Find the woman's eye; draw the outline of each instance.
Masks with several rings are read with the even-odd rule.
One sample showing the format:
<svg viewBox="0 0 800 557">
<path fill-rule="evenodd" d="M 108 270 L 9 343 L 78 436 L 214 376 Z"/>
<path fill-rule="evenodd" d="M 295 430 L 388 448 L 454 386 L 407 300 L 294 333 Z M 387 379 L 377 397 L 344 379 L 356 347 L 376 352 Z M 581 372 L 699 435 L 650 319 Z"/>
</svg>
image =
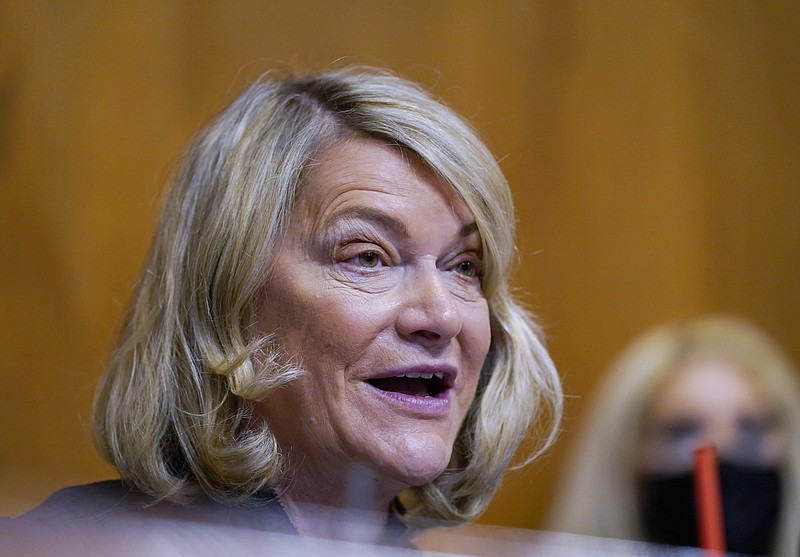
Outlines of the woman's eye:
<svg viewBox="0 0 800 557">
<path fill-rule="evenodd" d="M 462 274 L 466 276 L 474 276 L 476 271 L 475 264 L 470 261 L 465 261 L 458 264 L 458 271 Z"/>
<path fill-rule="evenodd" d="M 739 434 L 745 436 L 764 436 L 769 434 L 775 427 L 775 418 L 770 416 L 761 417 L 744 415 L 739 417 L 736 422 Z"/>
<path fill-rule="evenodd" d="M 458 263 L 456 267 L 456 271 L 460 274 L 466 277 L 477 277 L 479 274 L 479 268 L 475 261 L 467 260 Z"/>
<path fill-rule="evenodd" d="M 668 442 L 680 442 L 700 436 L 703 430 L 703 425 L 700 421 L 687 418 L 685 419 L 677 419 L 664 424 L 660 427 L 662 438 Z"/>
<path fill-rule="evenodd" d="M 380 258 L 377 252 L 369 251 L 358 254 L 357 258 L 359 263 L 362 267 L 371 268 L 377 267 L 380 262 Z"/>
</svg>

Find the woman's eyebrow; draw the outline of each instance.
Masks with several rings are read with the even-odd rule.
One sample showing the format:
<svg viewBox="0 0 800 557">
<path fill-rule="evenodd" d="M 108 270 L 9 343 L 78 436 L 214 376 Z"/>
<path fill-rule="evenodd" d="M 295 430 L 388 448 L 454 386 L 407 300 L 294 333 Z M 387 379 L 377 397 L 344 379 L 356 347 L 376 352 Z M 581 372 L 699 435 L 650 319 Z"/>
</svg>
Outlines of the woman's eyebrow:
<svg viewBox="0 0 800 557">
<path fill-rule="evenodd" d="M 388 229 L 394 234 L 403 238 L 408 238 L 409 235 L 407 226 L 403 221 L 376 208 L 363 206 L 361 207 L 349 207 L 332 213 L 323 223 L 322 229 L 328 228 L 339 221 L 352 220 L 359 220 L 371 222 Z"/>
<path fill-rule="evenodd" d="M 409 238 L 408 226 L 401 220 L 375 207 L 357 206 L 355 207 L 348 207 L 335 212 L 328 216 L 322 223 L 322 230 L 326 229 L 338 222 L 349 220 L 360 220 L 374 223 L 383 227 L 389 230 L 394 234 L 403 238 Z M 458 233 L 459 238 L 466 238 L 474 234 L 478 233 L 478 227 L 476 221 L 471 221 L 463 226 Z"/>
<path fill-rule="evenodd" d="M 464 238 L 473 234 L 474 233 L 478 232 L 477 222 L 473 221 L 463 226 L 459 232 L 459 237 Z"/>
</svg>

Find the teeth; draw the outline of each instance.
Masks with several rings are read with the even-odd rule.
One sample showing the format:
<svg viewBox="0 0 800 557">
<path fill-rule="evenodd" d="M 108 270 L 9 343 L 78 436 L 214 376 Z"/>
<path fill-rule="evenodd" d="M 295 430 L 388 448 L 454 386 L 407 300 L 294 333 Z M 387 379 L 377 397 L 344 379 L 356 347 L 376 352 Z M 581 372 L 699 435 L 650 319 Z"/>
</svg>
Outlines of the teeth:
<svg viewBox="0 0 800 557">
<path fill-rule="evenodd" d="M 409 372 L 399 376 L 400 377 L 410 378 L 414 379 L 416 378 L 420 378 L 428 380 L 434 377 L 443 380 L 444 376 L 444 372 L 432 372 L 428 373 L 420 372 Z"/>
</svg>

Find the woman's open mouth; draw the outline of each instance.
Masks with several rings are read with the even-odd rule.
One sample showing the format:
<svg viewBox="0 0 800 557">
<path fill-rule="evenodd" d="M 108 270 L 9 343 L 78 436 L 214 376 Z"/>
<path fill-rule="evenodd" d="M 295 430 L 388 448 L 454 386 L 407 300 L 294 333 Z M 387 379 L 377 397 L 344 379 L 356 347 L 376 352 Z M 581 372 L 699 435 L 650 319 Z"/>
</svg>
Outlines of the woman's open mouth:
<svg viewBox="0 0 800 557">
<path fill-rule="evenodd" d="M 402 375 L 370 379 L 366 382 L 381 391 L 416 397 L 431 397 L 435 398 L 439 397 L 448 390 L 443 373 L 425 373 L 409 372 Z"/>
</svg>

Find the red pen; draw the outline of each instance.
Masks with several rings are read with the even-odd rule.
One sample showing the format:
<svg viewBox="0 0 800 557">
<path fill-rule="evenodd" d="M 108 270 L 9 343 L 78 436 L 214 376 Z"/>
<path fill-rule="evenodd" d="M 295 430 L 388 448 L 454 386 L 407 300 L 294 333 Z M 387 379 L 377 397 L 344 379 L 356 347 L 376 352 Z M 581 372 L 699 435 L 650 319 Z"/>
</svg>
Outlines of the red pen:
<svg viewBox="0 0 800 557">
<path fill-rule="evenodd" d="M 706 550 L 709 555 L 719 555 L 726 552 L 724 523 L 718 461 L 715 449 L 712 445 L 706 445 L 698 448 L 694 455 L 694 474 L 695 504 L 697 513 L 698 536 L 700 547 Z"/>
</svg>

